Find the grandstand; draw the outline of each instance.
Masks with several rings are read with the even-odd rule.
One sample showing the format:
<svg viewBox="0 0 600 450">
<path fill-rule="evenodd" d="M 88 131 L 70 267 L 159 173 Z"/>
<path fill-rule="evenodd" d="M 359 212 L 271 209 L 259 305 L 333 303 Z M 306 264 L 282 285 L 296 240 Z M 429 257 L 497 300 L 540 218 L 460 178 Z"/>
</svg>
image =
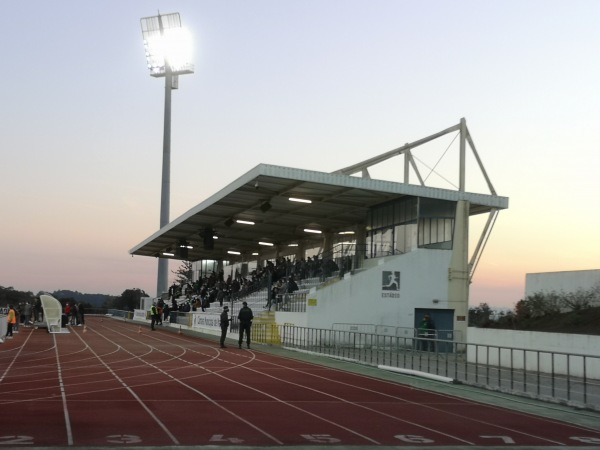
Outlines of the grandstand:
<svg viewBox="0 0 600 450">
<path fill-rule="evenodd" d="M 130 250 L 131 255 L 192 260 L 195 282 L 214 273 L 240 281 L 252 276 L 253 271 L 270 273 L 263 291 L 250 294 L 258 310 L 261 302 L 270 298 L 275 323 L 329 329 L 333 323 L 366 323 L 378 326 L 415 328 L 425 314 L 430 314 L 439 329 L 451 331 L 454 337 L 465 337 L 467 330 L 469 285 L 499 211 L 508 208 L 508 198 L 497 195 L 476 150 L 465 120 L 460 123 L 427 137 L 331 173 L 260 164 L 171 222 Z M 315 257 L 322 262 L 321 273 L 306 273 L 304 287 L 292 296 L 284 294 L 281 302 L 270 293 L 279 276 L 267 268 L 282 258 L 296 264 L 314 262 Z M 417 162 L 416 152 L 442 144 L 446 151 L 449 139 L 456 147 L 453 170 L 452 189 L 442 188 L 427 182 L 430 172 Z M 373 178 L 379 165 L 395 157 L 402 157 L 404 165 L 401 182 Z M 486 216 L 477 244 L 469 255 L 470 234 L 475 228 L 470 218 Z M 467 174 L 483 180 L 484 192 L 467 192 Z M 473 167 L 467 165 L 467 150 L 473 162 Z M 185 245 L 185 255 L 175 250 Z"/>
</svg>

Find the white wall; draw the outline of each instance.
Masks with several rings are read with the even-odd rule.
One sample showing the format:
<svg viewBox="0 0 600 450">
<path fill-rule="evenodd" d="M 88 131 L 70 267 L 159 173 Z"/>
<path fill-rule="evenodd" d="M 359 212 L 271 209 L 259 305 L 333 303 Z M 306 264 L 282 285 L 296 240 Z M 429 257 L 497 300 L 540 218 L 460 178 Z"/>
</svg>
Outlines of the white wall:
<svg viewBox="0 0 600 450">
<path fill-rule="evenodd" d="M 526 368 L 533 371 L 537 370 L 539 360 L 539 369 L 543 372 L 552 372 L 552 360 L 549 353 L 539 353 L 537 351 L 595 356 L 599 359 L 590 358 L 586 362 L 586 368 L 587 376 L 600 380 L 600 336 L 521 331 L 515 330 L 499 330 L 468 327 L 467 344 L 477 344 L 481 346 L 477 351 L 474 345 L 468 345 L 467 358 L 472 363 L 477 359 L 481 362 L 487 361 L 488 356 L 490 365 L 497 365 L 499 353 L 495 350 L 488 353 L 484 346 L 491 346 L 532 350 L 525 353 Z M 583 376 L 583 358 L 571 357 L 567 360 L 565 356 L 556 355 L 554 359 L 554 372 L 561 374 L 566 374 L 568 365 L 570 376 Z M 524 364 L 524 352 L 506 350 L 500 352 L 501 366 L 506 367 L 513 367 L 517 369 L 522 369 Z"/>
<path fill-rule="evenodd" d="M 546 292 L 567 293 L 574 292 L 580 289 L 589 290 L 596 286 L 600 286 L 600 270 L 582 270 L 580 271 L 548 272 L 544 273 L 536 273 L 526 274 L 525 292 L 525 296 L 533 295 L 538 292 Z"/>
<path fill-rule="evenodd" d="M 445 250 L 417 249 L 410 253 L 377 259 L 378 265 L 374 268 L 351 275 L 347 274 L 343 279 L 309 293 L 308 299 L 316 299 L 317 305 L 307 307 L 307 326 L 314 328 L 331 328 L 333 323 L 373 324 L 414 328 L 414 308 L 448 309 L 448 271 L 452 251 Z M 382 290 L 383 271 L 400 271 L 400 292 Z M 387 294 L 396 295 L 400 298 L 386 297 Z M 434 298 L 440 302 L 434 303 Z"/>
</svg>

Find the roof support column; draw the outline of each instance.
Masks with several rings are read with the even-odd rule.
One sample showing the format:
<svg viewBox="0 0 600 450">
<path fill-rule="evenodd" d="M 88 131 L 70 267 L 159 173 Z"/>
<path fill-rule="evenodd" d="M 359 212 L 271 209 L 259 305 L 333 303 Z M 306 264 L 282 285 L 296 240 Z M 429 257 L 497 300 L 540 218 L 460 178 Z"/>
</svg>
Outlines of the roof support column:
<svg viewBox="0 0 600 450">
<path fill-rule="evenodd" d="M 298 246 L 296 250 L 295 257 L 296 260 L 300 260 L 304 258 L 305 256 L 305 243 L 302 239 L 298 242 Z"/>
<path fill-rule="evenodd" d="M 359 269 L 362 268 L 366 253 L 366 227 L 363 225 L 357 225 L 355 232 L 355 251 L 353 263 L 352 267 L 355 269 Z"/>
<path fill-rule="evenodd" d="M 467 130 L 465 118 L 461 118 L 460 123 L 460 145 L 459 168 L 459 191 L 464 192 L 466 188 L 465 182 L 466 176 L 466 148 Z"/>
<path fill-rule="evenodd" d="M 468 323 L 469 281 L 468 252 L 469 202 L 462 200 L 457 202 L 452 255 L 448 272 L 448 309 L 454 309 L 454 322 L 455 340 L 465 342 Z"/>
<path fill-rule="evenodd" d="M 329 259 L 334 259 L 333 250 L 333 233 L 329 232 L 325 232 L 323 236 L 323 254 L 324 256 L 329 255 Z"/>
</svg>

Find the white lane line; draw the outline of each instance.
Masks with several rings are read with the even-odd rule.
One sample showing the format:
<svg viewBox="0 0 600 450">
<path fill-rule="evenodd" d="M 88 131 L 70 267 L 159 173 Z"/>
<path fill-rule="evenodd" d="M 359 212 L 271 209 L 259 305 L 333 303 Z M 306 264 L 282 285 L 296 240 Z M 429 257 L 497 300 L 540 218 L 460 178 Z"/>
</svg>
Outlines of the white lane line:
<svg viewBox="0 0 600 450">
<path fill-rule="evenodd" d="M 196 393 L 226 413 L 247 425 L 279 445 L 284 445 L 284 443 L 277 438 L 266 431 L 255 425 L 251 422 L 228 409 L 201 391 L 175 377 L 166 371 L 158 367 L 151 363 L 139 358 L 140 361 L 153 368 L 175 382 Z M 207 372 L 221 376 L 218 372 L 212 371 L 194 363 L 188 362 L 178 357 L 177 359 L 193 366 L 201 368 Z M 132 341 L 150 345 L 146 342 L 144 342 L 133 339 L 131 337 L 113 330 L 113 334 L 116 333 L 127 338 Z M 98 335 L 112 343 L 114 343 L 107 337 L 100 334 Z M 169 355 L 168 353 L 156 348 L 156 351 Z M 130 353 L 127 349 L 123 348 L 124 351 Z M 167 342 L 171 345 L 173 345 L 172 341 Z M 192 352 L 197 353 L 196 351 L 192 350 Z"/>
<path fill-rule="evenodd" d="M 13 366 L 15 365 L 16 361 L 25 347 L 27 343 L 31 337 L 33 333 L 29 333 L 29 334 L 23 343 L 23 344 L 20 345 L 19 349 L 12 358 L 10 362 L 5 368 L 5 369 L 0 377 L 0 383 L 1 383 L 10 371 Z"/>
<path fill-rule="evenodd" d="M 450 412 L 446 410 L 408 400 L 402 397 L 384 393 L 370 389 L 340 381 L 334 378 L 330 378 L 315 374 L 311 372 L 306 372 L 298 369 L 294 369 L 268 361 L 260 360 L 276 366 L 281 367 L 321 379 L 340 384 L 394 399 L 401 400 L 415 406 L 429 409 L 452 416 L 461 418 L 472 422 L 479 423 L 496 428 L 509 431 L 555 444 L 561 445 L 565 445 L 564 443 L 515 429 L 506 427 L 493 423 L 478 419 L 462 414 Z M 470 400 L 460 399 L 460 401 L 469 404 L 481 405 L 485 407 L 491 406 Z M 431 394 L 446 397 L 451 397 L 443 394 L 426 391 Z M 434 429 L 425 428 L 447 436 L 453 437 Z M 329 371 L 336 371 L 339 369 L 325 368 Z M 390 382 L 383 380 L 376 380 L 386 384 Z M 507 410 L 509 413 L 514 414 L 518 412 Z M 357 405 L 368 409 L 372 409 L 365 406 Z M 387 415 L 387 414 L 379 412 L 380 414 Z M 360 377 L 363 375 L 355 375 Z M 373 380 L 373 378 L 365 377 Z M 378 412 L 376 409 L 372 411 Z M 305 363 L 308 364 L 315 365 L 310 363 Z M 391 383 L 396 385 L 398 383 Z M 537 416 L 530 416 L 538 418 Z M 424 427 L 417 424 L 417 426 Z M 396 419 L 403 421 L 402 419 Z"/>
<path fill-rule="evenodd" d="M 63 412 L 65 420 L 66 431 L 67 435 L 67 442 L 69 446 L 73 446 L 73 439 L 72 430 L 68 408 L 65 390 L 64 384 L 62 376 L 62 371 L 56 338 L 56 334 L 52 334 L 53 339 L 56 358 L 58 380 L 60 389 L 63 406 Z"/>
<path fill-rule="evenodd" d="M 285 401 L 269 393 L 250 386 L 227 377 L 223 375 L 219 372 L 208 369 L 198 364 L 181 359 L 181 361 L 196 367 L 200 367 L 206 371 L 222 378 L 230 382 L 241 385 L 246 389 L 249 389 L 259 393 L 264 396 L 275 400 L 280 403 L 304 413 L 336 427 L 344 430 L 376 445 L 380 445 L 379 442 L 354 430 L 351 429 L 317 414 L 313 413 L 298 406 Z M 191 390 L 198 393 L 213 402 L 219 407 L 227 411 L 226 408 L 215 402 L 203 393 L 177 379 L 174 380 Z M 230 412 L 244 422 L 249 423 L 244 419 L 238 416 L 234 413 Z M 267 433 L 252 425 L 256 429 L 266 434 Z M 195 353 L 200 353 L 192 349 L 191 351 Z M 240 367 L 240 365 L 236 365 L 233 367 Z M 172 345 L 172 340 L 168 342 Z M 250 352 L 254 357 L 254 352 Z M 277 442 L 283 444 L 278 439 Z M 262 372 L 254 371 L 260 374 Z M 157 349 L 158 352 L 163 350 Z M 129 336 L 123 335 L 124 336 L 130 338 Z M 156 370 L 162 370 L 158 368 Z"/>
<path fill-rule="evenodd" d="M 97 357 L 100 362 L 117 381 L 135 398 L 142 407 L 153 419 L 163 430 L 172 441 L 174 445 L 179 445 L 179 441 L 177 439 L 148 407 L 143 401 L 112 369 L 109 365 L 105 363 L 101 357 L 85 342 L 79 334 L 75 334 L 85 345 L 89 350 L 93 354 Z M 126 350 L 121 346 L 117 346 L 128 353 L 132 354 Z M 113 344 L 118 345 L 114 341 Z M 105 336 L 98 334 L 103 337 Z"/>
</svg>

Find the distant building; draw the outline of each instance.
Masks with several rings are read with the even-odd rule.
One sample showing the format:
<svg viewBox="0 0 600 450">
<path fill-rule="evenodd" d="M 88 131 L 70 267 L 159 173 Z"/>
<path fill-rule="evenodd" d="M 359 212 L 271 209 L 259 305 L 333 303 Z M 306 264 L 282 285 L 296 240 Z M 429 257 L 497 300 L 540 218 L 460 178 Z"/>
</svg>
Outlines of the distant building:
<svg viewBox="0 0 600 450">
<path fill-rule="evenodd" d="M 535 273 L 526 274 L 525 293 L 525 297 L 530 296 L 536 293 L 572 293 L 581 290 L 588 291 L 594 289 L 600 290 L 600 269 L 594 270 L 586 270 L 570 271 Z M 600 301 L 598 297 L 596 299 L 596 306 L 600 306 Z"/>
</svg>

